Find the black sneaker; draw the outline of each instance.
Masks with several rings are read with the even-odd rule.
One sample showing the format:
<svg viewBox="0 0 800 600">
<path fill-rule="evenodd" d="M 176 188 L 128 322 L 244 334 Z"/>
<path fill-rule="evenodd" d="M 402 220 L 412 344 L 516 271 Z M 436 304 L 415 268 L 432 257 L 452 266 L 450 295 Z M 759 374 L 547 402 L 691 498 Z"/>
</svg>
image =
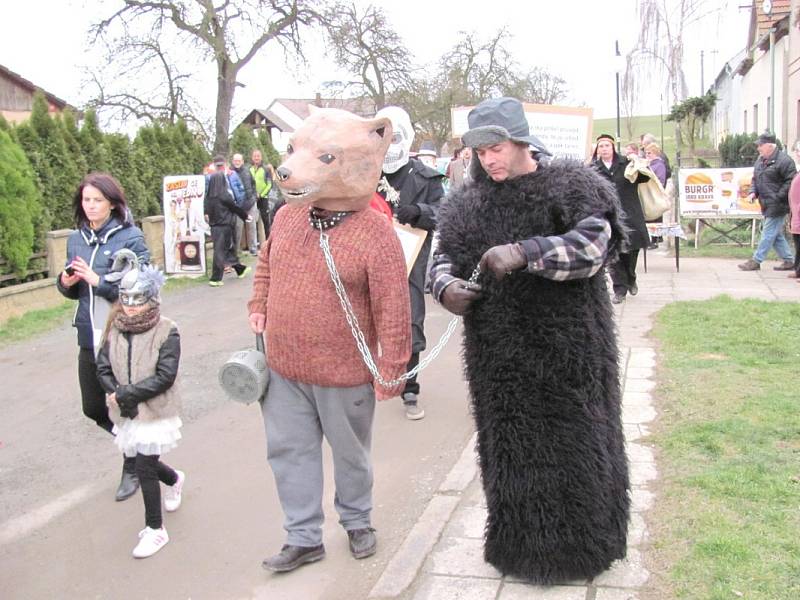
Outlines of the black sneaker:
<svg viewBox="0 0 800 600">
<path fill-rule="evenodd" d="M 279 553 L 262 561 L 262 568 L 276 572 L 289 572 L 305 564 L 321 560 L 325 555 L 324 544 L 308 547 L 288 545 L 284 545 Z"/>
<path fill-rule="evenodd" d="M 377 547 L 377 541 L 373 527 L 350 530 L 347 531 L 349 539 L 349 546 L 352 556 L 357 559 L 361 559 L 375 554 Z"/>
<path fill-rule="evenodd" d="M 772 268 L 776 271 L 793 271 L 795 267 L 794 266 L 794 260 L 783 260 L 780 264 Z"/>
<path fill-rule="evenodd" d="M 638 286 L 636 283 L 632 283 L 629 287 L 628 292 L 631 296 L 634 296 L 638 294 Z"/>
</svg>

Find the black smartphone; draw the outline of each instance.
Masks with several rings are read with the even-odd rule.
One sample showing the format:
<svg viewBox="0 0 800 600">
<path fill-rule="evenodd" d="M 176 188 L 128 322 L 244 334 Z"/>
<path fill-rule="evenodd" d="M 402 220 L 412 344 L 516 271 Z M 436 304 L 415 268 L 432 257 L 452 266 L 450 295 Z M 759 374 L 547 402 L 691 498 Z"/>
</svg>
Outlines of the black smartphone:
<svg viewBox="0 0 800 600">
<path fill-rule="evenodd" d="M 64 269 L 65 273 L 69 276 L 73 276 L 74 274 L 74 270 L 72 266 L 73 265 L 69 265 Z"/>
</svg>

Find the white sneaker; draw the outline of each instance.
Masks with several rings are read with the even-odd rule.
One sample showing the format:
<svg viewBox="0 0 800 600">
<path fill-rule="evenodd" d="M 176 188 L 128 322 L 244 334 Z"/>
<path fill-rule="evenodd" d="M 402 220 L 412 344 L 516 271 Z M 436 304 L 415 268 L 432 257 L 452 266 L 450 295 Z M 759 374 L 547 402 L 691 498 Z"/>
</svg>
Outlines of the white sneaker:
<svg viewBox="0 0 800 600">
<path fill-rule="evenodd" d="M 182 500 L 182 490 L 185 480 L 185 473 L 179 470 L 176 470 L 178 478 L 176 482 L 173 486 L 169 486 L 166 491 L 164 497 L 164 507 L 167 512 L 174 512 L 180 507 Z"/>
<path fill-rule="evenodd" d="M 165 528 L 163 526 L 159 529 L 154 529 L 147 527 L 139 533 L 140 541 L 134 549 L 132 555 L 136 558 L 145 558 L 153 555 L 166 545 L 169 541 L 169 537 Z"/>
</svg>

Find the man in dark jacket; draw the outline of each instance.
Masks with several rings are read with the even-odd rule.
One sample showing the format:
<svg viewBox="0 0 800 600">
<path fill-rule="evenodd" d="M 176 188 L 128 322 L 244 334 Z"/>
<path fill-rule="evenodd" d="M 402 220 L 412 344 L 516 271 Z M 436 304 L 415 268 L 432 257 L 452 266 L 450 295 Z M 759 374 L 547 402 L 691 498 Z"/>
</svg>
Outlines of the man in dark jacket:
<svg viewBox="0 0 800 600">
<path fill-rule="evenodd" d="M 244 160 L 242 155 L 237 153 L 233 155 L 231 162 L 232 168 L 238 175 L 244 187 L 246 198 L 241 207 L 251 217 L 251 221 L 245 222 L 240 220 L 236 222 L 235 236 L 234 241 L 234 248 L 239 251 L 241 244 L 242 233 L 246 231 L 246 237 L 249 253 L 256 257 L 258 248 L 257 237 L 257 221 L 259 217 L 259 213 L 256 204 L 256 199 L 255 182 L 249 169 L 244 164 Z"/>
<path fill-rule="evenodd" d="M 531 153 L 548 154 L 541 142 L 531 135 L 521 103 L 511 97 L 484 101 L 470 112 L 463 142 L 474 149 L 471 183 L 452 192 L 440 214 L 438 247 L 431 274 L 433 296 L 450 312 L 464 315 L 464 360 L 477 432 L 479 461 L 487 507 L 484 558 L 503 573 L 544 584 L 575 579 L 592 579 L 626 553 L 629 478 L 621 419 L 621 396 L 615 328 L 603 267 L 625 240 L 616 191 L 593 170 L 577 162 L 555 160 L 547 164 L 535 160 Z M 481 267 L 476 282 L 469 281 L 476 266 Z"/>
<path fill-rule="evenodd" d="M 392 208 L 394 215 L 399 222 L 428 232 L 422 247 L 409 274 L 409 285 L 412 319 L 412 354 L 408 366 L 408 371 L 419 365 L 419 355 L 427 346 L 424 332 L 425 304 L 424 290 L 428 262 L 441 199 L 444 195 L 443 175 L 414 158 L 409 158 L 409 152 L 414 136 L 410 118 L 404 110 L 391 105 L 380 110 L 375 117 L 387 117 L 392 121 L 393 139 L 384 161 L 382 177 L 377 190 Z M 418 400 L 420 386 L 415 375 L 407 380 L 402 396 L 407 418 L 413 420 L 423 419 L 425 414 Z"/>
<path fill-rule="evenodd" d="M 756 143 L 759 156 L 754 165 L 754 172 L 749 197 L 750 201 L 758 200 L 764 217 L 761 239 L 752 258 L 739 265 L 740 269 L 746 271 L 758 270 L 772 247 L 783 261 L 774 270 L 794 270 L 794 258 L 784 234 L 785 218 L 789 211 L 788 193 L 792 180 L 797 172 L 794 162 L 786 153 L 778 149 L 775 135 L 767 131 L 758 137 Z"/>
</svg>

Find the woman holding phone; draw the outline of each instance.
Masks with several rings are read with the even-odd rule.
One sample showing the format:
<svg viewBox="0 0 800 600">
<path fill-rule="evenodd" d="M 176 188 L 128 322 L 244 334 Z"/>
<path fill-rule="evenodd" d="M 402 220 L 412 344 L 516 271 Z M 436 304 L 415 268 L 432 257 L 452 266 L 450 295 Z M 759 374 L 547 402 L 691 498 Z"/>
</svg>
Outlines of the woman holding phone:
<svg viewBox="0 0 800 600">
<path fill-rule="evenodd" d="M 110 270 L 114 255 L 119 249 L 128 248 L 136 254 L 141 264 L 149 262 L 149 254 L 142 231 L 133 224 L 123 190 L 117 180 L 107 173 L 95 172 L 84 177 L 77 189 L 73 201 L 76 229 L 68 238 L 66 268 L 56 277 L 57 288 L 65 297 L 79 301 L 72 324 L 77 329 L 78 353 L 78 377 L 84 414 L 104 430 L 112 433 L 113 425 L 108 416 L 105 393 L 97 378 L 95 359 L 100 343 L 110 306 L 118 297 L 118 281 L 108 281 L 106 276 Z M 134 462 L 126 459 L 123 468 L 122 478 L 116 493 L 116 500 L 123 500 L 134 494 L 138 488 Z"/>
</svg>

